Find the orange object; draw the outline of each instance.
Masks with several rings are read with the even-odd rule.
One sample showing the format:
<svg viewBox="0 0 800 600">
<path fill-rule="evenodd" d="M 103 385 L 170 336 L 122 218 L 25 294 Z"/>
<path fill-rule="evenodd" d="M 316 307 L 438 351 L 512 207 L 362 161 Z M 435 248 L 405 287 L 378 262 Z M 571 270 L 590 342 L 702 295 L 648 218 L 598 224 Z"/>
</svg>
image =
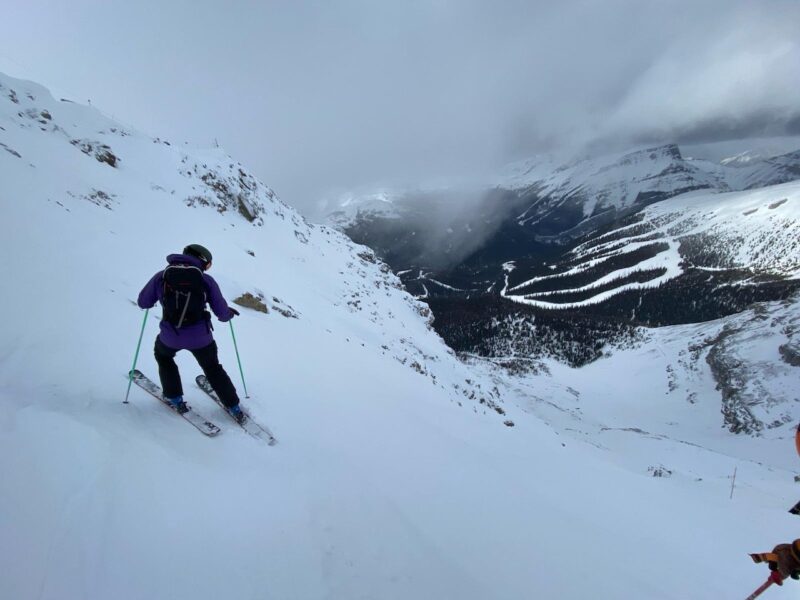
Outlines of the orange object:
<svg viewBox="0 0 800 600">
<path fill-rule="evenodd" d="M 778 555 L 774 553 L 759 553 L 757 554 L 750 554 L 751 559 L 756 563 L 769 562 L 778 562 Z"/>
<path fill-rule="evenodd" d="M 799 423 L 795 436 L 796 448 L 799 456 L 800 454 L 800 425 Z"/>
</svg>

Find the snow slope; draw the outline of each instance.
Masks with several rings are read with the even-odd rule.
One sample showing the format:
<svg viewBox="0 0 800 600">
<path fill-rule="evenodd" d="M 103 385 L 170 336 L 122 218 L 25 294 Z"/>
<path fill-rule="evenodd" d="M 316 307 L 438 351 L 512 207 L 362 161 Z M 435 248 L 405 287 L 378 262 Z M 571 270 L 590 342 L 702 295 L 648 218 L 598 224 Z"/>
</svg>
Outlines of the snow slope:
<svg viewBox="0 0 800 600">
<path fill-rule="evenodd" d="M 0 353 L 0 597 L 17 599 L 406 598 L 668 598 L 744 596 L 767 576 L 745 556 L 794 536 L 797 520 L 785 512 L 797 493 L 786 429 L 767 439 L 742 438 L 715 427 L 712 409 L 704 413 L 710 428 L 686 435 L 714 437 L 719 447 L 708 449 L 623 436 L 607 449 L 592 435 L 565 434 L 576 422 L 569 406 L 573 378 L 587 403 L 613 425 L 633 424 L 644 418 L 635 401 L 655 380 L 644 357 L 622 387 L 615 388 L 615 374 L 629 366 L 618 362 L 595 382 L 590 371 L 553 372 L 522 384 L 485 365 L 460 363 L 429 328 L 427 312 L 369 252 L 329 229 L 308 224 L 224 152 L 172 145 L 120 126 L 93 109 L 55 100 L 40 86 L 0 75 L 0 272 L 3 321 Z M 188 401 L 223 426 L 221 436 L 208 440 L 136 388 L 129 406 L 121 403 L 143 313 L 132 302 L 166 255 L 194 241 L 214 252 L 214 274 L 228 300 L 248 291 L 264 295 L 271 312 L 244 311 L 234 321 L 250 397 L 246 406 L 279 437 L 276 447 L 263 446 L 237 429 L 190 383 L 198 368 L 184 352 L 179 357 Z M 667 451 L 676 453 L 669 466 L 680 471 L 702 470 L 706 477 L 653 478 L 643 466 Z M 158 310 L 148 318 L 139 368 L 155 377 L 152 347 Z M 217 325 L 221 359 L 238 383 L 229 331 Z M 729 501 L 727 475 L 736 464 L 745 472 L 739 494 Z M 797 591 L 793 583 L 769 595 L 787 598 Z M 540 414 L 527 402 L 551 407 Z"/>
<path fill-rule="evenodd" d="M 675 444 L 691 447 L 694 454 L 707 449 L 727 460 L 735 459 L 797 470 L 797 456 L 790 449 L 800 401 L 796 362 L 797 340 L 792 339 L 800 324 L 800 305 L 790 302 L 764 303 L 735 316 L 704 323 L 647 329 L 644 340 L 633 347 L 618 349 L 580 369 L 572 369 L 552 359 L 543 362 L 537 375 L 521 375 L 516 378 L 517 386 L 538 388 L 523 409 L 546 419 L 562 433 L 602 447 L 606 452 L 612 447 L 603 439 L 616 436 L 650 439 L 649 445 Z M 640 447 L 637 452 L 619 452 L 615 459 L 641 470 L 660 462 L 685 477 L 721 477 L 712 460 L 700 458 L 685 462 L 671 449 L 642 451 Z M 745 435 L 730 435 L 730 428 L 754 425 L 757 442 Z M 781 502 L 780 496 L 771 496 L 769 502 Z M 720 411 L 720 387 L 725 387 Z"/>
<path fill-rule="evenodd" d="M 572 309 L 605 301 L 622 292 L 654 288 L 693 269 L 725 270 L 746 269 L 754 276 L 763 273 L 797 279 L 800 275 L 800 183 L 792 182 L 750 191 L 719 194 L 704 192 L 692 192 L 646 207 L 636 222 L 610 231 L 574 248 L 566 257 L 567 268 L 554 267 L 550 274 L 531 278 L 509 286 L 508 277 L 514 270 L 513 262 L 507 265 L 506 287 L 501 292 L 503 296 L 513 301 L 543 308 Z M 699 237 L 706 253 L 714 253 L 704 264 L 690 260 L 683 247 L 687 240 Z M 597 277 L 579 287 L 567 288 L 563 281 L 598 269 Z M 647 246 L 656 249 L 642 261 L 624 261 L 624 256 L 631 256 Z M 553 298 L 568 293 L 586 293 L 585 299 L 574 302 L 556 302 Z M 624 267 L 605 270 L 597 267 L 614 259 L 620 260 Z M 532 285 L 552 282 L 553 289 L 528 293 Z M 651 273 L 652 277 L 629 283 L 631 275 Z"/>
</svg>

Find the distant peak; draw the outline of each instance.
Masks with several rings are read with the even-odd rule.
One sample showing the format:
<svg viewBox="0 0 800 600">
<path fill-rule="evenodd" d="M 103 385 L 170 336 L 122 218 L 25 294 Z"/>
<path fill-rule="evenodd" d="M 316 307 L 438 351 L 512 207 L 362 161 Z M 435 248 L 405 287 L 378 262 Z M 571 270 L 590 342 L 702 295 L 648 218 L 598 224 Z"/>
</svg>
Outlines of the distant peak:
<svg viewBox="0 0 800 600">
<path fill-rule="evenodd" d="M 673 143 L 663 145 L 645 148 L 628 153 L 623 156 L 621 161 L 632 160 L 640 160 L 646 158 L 653 160 L 664 157 L 675 160 L 682 160 L 682 156 L 678 145 Z"/>
</svg>

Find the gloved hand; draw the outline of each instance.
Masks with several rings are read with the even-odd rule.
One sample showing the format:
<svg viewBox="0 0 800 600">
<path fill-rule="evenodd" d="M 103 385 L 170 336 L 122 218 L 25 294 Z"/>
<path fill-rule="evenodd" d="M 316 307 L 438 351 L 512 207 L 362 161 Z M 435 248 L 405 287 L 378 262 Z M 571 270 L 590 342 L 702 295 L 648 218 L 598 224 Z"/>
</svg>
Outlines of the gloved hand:
<svg viewBox="0 0 800 600">
<path fill-rule="evenodd" d="M 800 538 L 792 544 L 779 544 L 773 549 L 773 553 L 777 555 L 778 560 L 768 562 L 771 571 L 776 571 L 784 578 L 790 577 L 796 580 L 800 578 Z"/>
<path fill-rule="evenodd" d="M 777 585 L 782 586 L 784 581 L 784 577 L 776 570 L 772 570 L 769 575 L 768 580 Z"/>
<path fill-rule="evenodd" d="M 231 320 L 234 316 L 238 316 L 241 314 L 237 310 L 231 307 L 229 307 L 231 314 L 230 318 Z"/>
</svg>

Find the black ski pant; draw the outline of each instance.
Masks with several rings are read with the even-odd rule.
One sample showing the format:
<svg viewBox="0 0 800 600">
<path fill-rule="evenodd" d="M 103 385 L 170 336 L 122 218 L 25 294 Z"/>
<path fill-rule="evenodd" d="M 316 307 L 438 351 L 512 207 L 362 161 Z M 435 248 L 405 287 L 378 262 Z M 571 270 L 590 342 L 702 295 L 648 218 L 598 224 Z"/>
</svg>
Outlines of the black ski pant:
<svg viewBox="0 0 800 600">
<path fill-rule="evenodd" d="M 232 381 L 218 360 L 218 349 L 216 343 L 212 341 L 208 346 L 194 350 L 190 350 L 199 364 L 211 386 L 225 406 L 231 407 L 239 404 L 239 399 Z M 174 359 L 178 350 L 168 347 L 157 336 L 154 350 L 163 392 L 165 397 L 172 398 L 184 395 L 179 371 Z"/>
</svg>

